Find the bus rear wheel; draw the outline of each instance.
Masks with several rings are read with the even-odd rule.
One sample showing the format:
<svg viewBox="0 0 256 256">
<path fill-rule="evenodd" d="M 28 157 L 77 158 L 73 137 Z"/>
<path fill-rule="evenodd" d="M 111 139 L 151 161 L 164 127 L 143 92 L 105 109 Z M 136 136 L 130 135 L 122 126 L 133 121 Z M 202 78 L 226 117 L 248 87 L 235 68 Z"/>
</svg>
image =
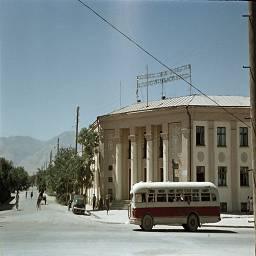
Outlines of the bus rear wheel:
<svg viewBox="0 0 256 256">
<path fill-rule="evenodd" d="M 142 224 L 139 226 L 143 229 L 141 230 L 148 231 L 152 230 L 153 226 L 153 220 L 151 216 L 149 215 L 145 215 L 142 220 Z"/>
<path fill-rule="evenodd" d="M 195 214 L 190 214 L 188 218 L 186 226 L 186 230 L 190 231 L 191 232 L 195 232 L 197 229 L 199 225 L 198 218 Z"/>
</svg>

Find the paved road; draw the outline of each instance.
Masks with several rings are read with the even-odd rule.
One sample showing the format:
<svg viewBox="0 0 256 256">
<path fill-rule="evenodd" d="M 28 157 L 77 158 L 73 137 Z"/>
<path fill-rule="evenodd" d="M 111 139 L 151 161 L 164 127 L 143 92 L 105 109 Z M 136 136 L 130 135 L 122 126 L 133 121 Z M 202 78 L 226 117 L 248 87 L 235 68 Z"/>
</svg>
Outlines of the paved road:
<svg viewBox="0 0 256 256">
<path fill-rule="evenodd" d="M 29 198 L 25 199 L 24 193 L 20 194 L 20 211 L 10 210 L 0 212 L 0 256 L 24 255 L 28 256 L 43 255 L 47 256 L 56 255 L 131 255 L 199 255 L 253 255 L 254 238 L 253 229 L 247 229 L 203 228 L 195 233 L 185 232 L 181 227 L 161 227 L 161 229 L 154 228 L 153 232 L 143 232 L 132 225 L 118 224 L 111 224 L 96 222 L 93 216 L 79 216 L 67 211 L 66 207 L 61 206 L 57 204 L 52 200 L 46 205 L 42 205 L 41 211 L 37 211 L 35 206 L 36 202 L 36 198 L 31 199 Z"/>
</svg>

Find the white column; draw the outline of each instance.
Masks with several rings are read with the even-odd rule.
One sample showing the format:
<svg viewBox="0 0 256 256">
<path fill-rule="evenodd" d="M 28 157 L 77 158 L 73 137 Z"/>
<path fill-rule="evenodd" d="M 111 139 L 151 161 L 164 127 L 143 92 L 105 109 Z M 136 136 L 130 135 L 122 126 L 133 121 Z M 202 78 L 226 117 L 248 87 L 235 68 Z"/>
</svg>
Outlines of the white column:
<svg viewBox="0 0 256 256">
<path fill-rule="evenodd" d="M 168 146 L 168 134 L 166 133 L 161 133 L 161 137 L 163 141 L 163 177 L 164 181 L 169 181 L 169 164 L 168 151 L 169 153 Z"/>
<path fill-rule="evenodd" d="M 147 171 L 147 181 L 153 181 L 153 145 L 152 136 L 151 134 L 147 134 L 145 135 L 147 142 L 147 157 L 146 161 Z"/>
<path fill-rule="evenodd" d="M 131 188 L 133 184 L 137 183 L 138 179 L 138 167 L 137 169 L 138 164 L 137 151 L 137 147 L 136 136 L 134 135 L 130 135 L 129 138 L 131 142 Z"/>
<path fill-rule="evenodd" d="M 122 146 L 120 138 L 115 138 L 116 144 L 116 168 L 115 172 L 116 180 L 115 185 L 116 196 L 116 200 L 121 200 L 122 198 Z"/>
</svg>

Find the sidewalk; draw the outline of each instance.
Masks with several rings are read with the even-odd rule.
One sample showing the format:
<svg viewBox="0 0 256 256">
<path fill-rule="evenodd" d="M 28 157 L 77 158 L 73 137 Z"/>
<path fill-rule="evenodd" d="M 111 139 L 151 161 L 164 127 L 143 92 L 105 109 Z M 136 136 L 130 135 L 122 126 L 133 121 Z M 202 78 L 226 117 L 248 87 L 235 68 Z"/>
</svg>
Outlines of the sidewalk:
<svg viewBox="0 0 256 256">
<path fill-rule="evenodd" d="M 228 214 L 221 214 L 221 221 L 216 223 L 211 223 L 201 225 L 204 227 L 215 227 L 246 228 L 254 228 L 254 221 L 253 223 L 254 218 L 253 215 L 248 215 Z M 116 224 L 127 224 L 129 223 L 128 212 L 127 210 L 110 210 L 108 214 L 108 216 L 106 211 L 92 211 L 92 207 L 89 205 L 87 205 L 87 214 L 89 215 L 97 221 L 100 222 Z"/>
</svg>

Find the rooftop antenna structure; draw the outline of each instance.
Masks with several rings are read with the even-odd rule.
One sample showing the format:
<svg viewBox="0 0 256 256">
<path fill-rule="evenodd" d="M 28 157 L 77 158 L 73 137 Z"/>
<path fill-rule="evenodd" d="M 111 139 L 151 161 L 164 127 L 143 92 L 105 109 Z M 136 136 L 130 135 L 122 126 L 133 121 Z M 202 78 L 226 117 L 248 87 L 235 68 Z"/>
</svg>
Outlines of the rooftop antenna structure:
<svg viewBox="0 0 256 256">
<path fill-rule="evenodd" d="M 189 79 L 191 85 L 191 82 L 191 64 L 187 64 L 176 68 L 173 68 L 171 72 L 170 70 L 163 71 L 156 73 L 148 73 L 148 67 L 147 69 L 147 73 L 145 74 L 139 75 L 136 77 L 137 85 L 136 90 L 136 94 L 137 102 L 140 102 L 139 97 L 139 88 L 146 87 L 147 87 L 147 106 L 148 104 L 148 87 L 150 86 L 154 86 L 160 84 L 161 84 L 162 99 L 165 99 L 164 90 L 164 84 L 170 82 L 182 79 Z M 191 86 L 190 87 L 190 95 L 192 94 L 191 90 Z"/>
</svg>

